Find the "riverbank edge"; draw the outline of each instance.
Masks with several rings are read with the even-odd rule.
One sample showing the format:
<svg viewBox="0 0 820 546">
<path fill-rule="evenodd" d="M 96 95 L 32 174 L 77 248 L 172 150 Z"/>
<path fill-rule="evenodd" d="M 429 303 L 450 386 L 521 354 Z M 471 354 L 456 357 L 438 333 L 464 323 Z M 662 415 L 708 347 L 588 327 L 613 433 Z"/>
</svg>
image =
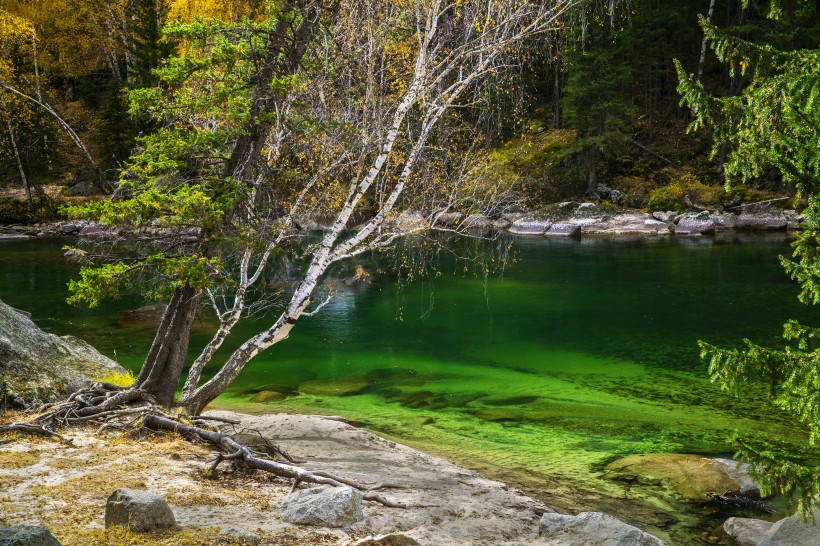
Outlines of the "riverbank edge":
<svg viewBox="0 0 820 546">
<path fill-rule="evenodd" d="M 364 503 L 362 520 L 340 528 L 294 525 L 279 517 L 279 509 L 291 491 L 288 480 L 273 480 L 264 474 L 225 476 L 215 481 L 204 478 L 210 462 L 202 446 L 183 445 L 178 437 L 158 437 L 156 441 L 172 443 L 165 447 L 153 445 L 150 440 L 123 440 L 116 436 L 101 436 L 90 430 L 77 429 L 64 431 L 76 440 L 69 447 L 21 436 L 18 441 L 0 445 L 0 457 L 24 461 L 19 465 L 0 465 L 0 479 L 8 483 L 0 525 L 46 525 L 65 544 L 84 544 L 83 540 L 121 538 L 120 531 L 104 529 L 105 497 L 118 487 L 132 487 L 152 491 L 168 499 L 179 527 L 170 532 L 130 535 L 131 544 L 177 544 L 175 534 L 186 544 L 235 544 L 224 536 L 225 529 L 240 529 L 244 535 L 255 534 L 262 544 L 279 544 L 282 536 L 299 544 L 374 545 L 378 544 L 529 545 L 557 546 L 591 538 L 590 529 L 564 529 L 551 534 L 542 531 L 544 515 L 560 522 L 561 517 L 544 504 L 498 481 L 492 480 L 444 460 L 353 426 L 340 417 L 283 413 L 252 415 L 213 409 L 207 414 L 240 421 L 240 425 L 226 433 L 258 433 L 292 455 L 309 459 L 305 466 L 367 484 L 382 483 L 391 485 L 379 493 L 394 502 L 404 503 L 408 508 L 390 508 L 377 503 Z M 612 518 L 604 518 L 605 523 L 594 530 L 603 539 L 626 528 L 639 531 Z M 393 534 L 396 542 L 378 539 Z"/>
<path fill-rule="evenodd" d="M 495 218 L 482 215 L 444 212 L 428 215 L 410 211 L 402 213 L 388 222 L 390 228 L 409 235 L 438 230 L 471 234 L 485 234 L 489 232 L 507 233 L 517 236 L 567 238 L 586 236 L 643 236 L 648 237 L 669 236 L 700 237 L 729 232 L 758 234 L 763 233 L 792 233 L 805 227 L 805 217 L 793 210 L 763 205 L 734 212 L 705 210 L 692 212 L 658 211 L 650 213 L 639 209 L 620 208 L 607 204 L 569 201 L 552 205 L 542 210 L 508 213 Z M 121 236 L 123 229 L 108 227 L 88 220 L 69 220 L 35 224 L 16 224 L 0 225 L 0 240 L 15 240 L 39 237 L 72 236 L 107 238 Z M 306 229 L 322 229 L 326 227 L 319 218 L 305 218 L 296 223 Z M 145 228 L 145 236 L 161 233 L 163 228 Z M 184 235 L 195 237 L 198 233 L 197 228 L 191 228 Z"/>
</svg>

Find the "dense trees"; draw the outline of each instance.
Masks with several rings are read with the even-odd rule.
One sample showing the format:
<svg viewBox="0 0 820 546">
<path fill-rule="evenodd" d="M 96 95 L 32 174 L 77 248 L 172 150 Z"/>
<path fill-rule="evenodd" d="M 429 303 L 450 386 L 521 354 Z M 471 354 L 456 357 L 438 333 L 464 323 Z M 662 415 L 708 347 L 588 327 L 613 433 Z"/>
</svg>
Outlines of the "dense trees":
<svg viewBox="0 0 820 546">
<path fill-rule="evenodd" d="M 714 128 L 715 140 L 713 150 L 715 154 L 728 147 L 725 172 L 728 185 L 758 177 L 765 168 L 776 167 L 786 182 L 794 185 L 808 201 L 807 227 L 796 239 L 793 256 L 781 258 L 786 270 L 801 286 L 800 300 L 808 305 L 820 302 L 820 224 L 818 218 L 820 171 L 820 132 L 820 49 L 781 49 L 768 44 L 756 44 L 725 33 L 702 21 L 707 40 L 721 60 L 730 64 L 731 75 L 747 78 L 747 84 L 737 96 L 717 97 L 708 93 L 703 84 L 678 65 L 682 98 L 695 114 L 694 128 L 706 125 Z M 790 321 L 784 326 L 784 339 L 791 344 L 781 348 L 765 348 L 746 340 L 743 349 L 722 349 L 702 342 L 702 356 L 709 360 L 712 379 L 737 394 L 742 394 L 746 384 L 762 382 L 768 385 L 773 404 L 790 413 L 809 427 L 811 445 L 815 444 L 820 432 L 820 344 L 820 329 Z M 743 456 L 751 463 L 764 492 L 780 492 L 789 495 L 803 515 L 808 515 L 820 489 L 820 469 L 805 462 L 785 459 L 773 449 L 762 449 L 758 446 L 742 446 Z"/>
</svg>

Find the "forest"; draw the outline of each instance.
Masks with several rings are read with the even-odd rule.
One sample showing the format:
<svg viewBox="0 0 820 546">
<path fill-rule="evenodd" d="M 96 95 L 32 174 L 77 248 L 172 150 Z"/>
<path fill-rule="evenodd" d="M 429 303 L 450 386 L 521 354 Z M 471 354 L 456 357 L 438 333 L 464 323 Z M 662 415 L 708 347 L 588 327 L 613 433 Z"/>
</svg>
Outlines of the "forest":
<svg viewBox="0 0 820 546">
<path fill-rule="evenodd" d="M 584 493 L 562 497 L 562 508 L 605 507 L 633 492 L 600 485 L 613 476 L 637 487 L 687 480 L 630 475 L 634 457 L 651 459 L 649 473 L 695 464 L 685 457 L 713 457 L 706 466 L 716 469 L 729 454 L 743 465 L 743 478 L 752 477 L 757 492 L 735 492 L 740 464 L 715 473 L 736 481 L 676 496 L 660 508 L 639 495 L 616 510 L 629 515 L 629 506 L 642 506 L 632 521 L 681 544 L 726 516 L 794 513 L 799 526 L 819 515 L 820 466 L 814 453 L 820 431 L 820 333 L 809 314 L 786 303 L 779 275 L 796 283 L 801 304 L 820 303 L 820 8 L 814 0 L 0 0 L 0 239 L 7 235 L 9 265 L 58 240 L 63 261 L 53 266 L 43 298 L 60 296 L 51 320 L 115 317 L 96 326 L 96 341 L 126 367 L 101 357 L 112 370 L 81 385 L 72 379 L 57 388 L 66 397 L 31 413 L 33 402 L 48 402 L 33 378 L 0 360 L 3 409 L 29 410 L 2 421 L 0 434 L 32 434 L 68 443 L 71 430 L 172 432 L 218 452 L 205 475 L 264 472 L 292 482 L 289 500 L 301 484 L 351 489 L 360 499 L 394 510 L 413 508 L 395 500 L 403 487 L 308 468 L 269 441 L 263 449 L 218 427 L 245 423 L 250 418 L 209 414 L 209 410 L 253 407 L 271 415 L 290 410 L 359 417 L 353 400 L 375 400 L 391 416 L 399 405 L 402 417 L 376 417 L 364 427 L 403 440 L 405 434 L 418 439 L 418 446 L 458 444 L 458 436 L 528 446 L 525 435 L 558 434 L 532 445 L 582 446 Z M 437 285 L 457 282 L 445 270 L 481 282 L 492 334 L 491 286 L 531 305 L 546 293 L 544 306 L 595 302 L 591 322 L 604 332 L 614 324 L 630 328 L 610 338 L 598 334 L 569 305 L 542 319 L 566 340 L 536 331 L 526 339 L 507 323 L 503 334 L 451 349 L 444 325 L 439 344 L 419 342 L 412 370 L 391 361 L 382 367 L 387 350 L 339 365 L 335 334 L 309 332 L 329 313 L 364 302 L 389 278 L 395 284 L 397 324 L 406 318 L 406 295 L 422 285 L 420 318 L 434 320 Z M 648 290 L 626 302 L 601 288 L 624 273 L 617 270 L 620 239 L 602 242 L 588 235 L 639 235 L 651 243 L 623 243 L 623 255 L 637 261 L 661 249 L 668 258 L 668 271 L 652 261 L 631 270 L 627 291 Z M 715 318 L 737 303 L 743 321 L 759 315 L 755 303 L 788 315 L 780 336 Z M 532 288 L 515 275 L 545 275 L 531 264 L 526 270 L 516 253 L 533 257 L 533 247 L 574 266 Z M 670 298 L 683 313 L 689 300 L 701 302 L 684 327 L 657 309 L 653 297 Z M 328 348 L 328 362 L 276 367 L 275 356 Z M 0 301 L 0 334 L 19 335 L 22 319 Z M 674 288 L 691 281 L 695 265 L 721 285 L 688 288 L 684 298 Z M 755 251 L 783 269 L 745 278 Z M 535 377 L 489 387 L 494 368 Z M 489 465 L 545 493 L 520 466 Z M 0 358 L 16 363 L 15 344 L 0 335 Z M 13 300 L 23 292 L 5 265 L 6 293 Z M 558 524 L 542 509 L 539 536 L 551 535 Z M 708 246 L 715 262 L 677 253 Z M 421 355 L 453 359 L 433 373 Z M 434 441 L 417 430 L 445 429 L 451 436 Z M 43 286 L 41 267 L 31 266 L 31 286 Z M 584 394 L 562 392 L 565 373 Z M 491 455 L 453 455 L 457 461 L 486 461 Z M 727 540 L 704 531 L 697 538 L 703 544 Z M 581 293 L 555 288 L 582 280 Z M 367 328 L 381 331 L 386 320 L 372 320 Z M 762 293 L 727 296 L 735 288 Z M 640 544 L 664 544 L 648 534 Z M 680 509 L 680 502 L 713 503 Z M 474 378 L 458 366 L 476 366 Z M 499 338 L 510 346 L 497 354 Z"/>
</svg>

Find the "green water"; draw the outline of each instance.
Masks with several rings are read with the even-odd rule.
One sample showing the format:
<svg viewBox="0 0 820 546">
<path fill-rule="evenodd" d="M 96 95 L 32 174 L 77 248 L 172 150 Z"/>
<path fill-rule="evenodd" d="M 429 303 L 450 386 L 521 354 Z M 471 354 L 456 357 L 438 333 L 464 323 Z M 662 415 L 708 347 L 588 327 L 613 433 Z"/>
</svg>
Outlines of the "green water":
<svg viewBox="0 0 820 546">
<path fill-rule="evenodd" d="M 754 401 L 729 398 L 708 382 L 696 345 L 698 339 L 731 345 L 745 336 L 763 342 L 776 342 L 787 317 L 816 322 L 816 312 L 796 303 L 796 287 L 781 270 L 776 256 L 789 251 L 783 239 L 612 239 L 554 240 L 523 238 L 514 241 L 515 259 L 501 275 L 486 280 L 452 274 L 416 281 L 400 289 L 387 276 L 347 290 L 315 317 L 301 320 L 289 338 L 249 364 L 228 394 L 217 401 L 223 406 L 250 412 L 296 411 L 343 415 L 376 432 L 445 457 L 508 482 L 562 510 L 606 510 L 678 544 L 694 544 L 729 515 L 744 515 L 718 506 L 684 504 L 654 488 L 608 480 L 601 469 L 613 459 L 632 453 L 677 452 L 730 457 L 732 433 L 797 446 L 806 439 L 785 417 Z M 135 320 L 122 310 L 143 305 L 134 298 L 93 311 L 73 309 L 65 304 L 66 283 L 77 269 L 63 259 L 59 240 L 0 243 L 0 300 L 32 312 L 38 325 L 56 333 L 80 335 L 106 353 L 136 370 L 154 334 L 150 322 Z M 357 381 L 365 390 L 350 396 L 299 395 L 299 385 L 312 380 Z M 289 395 L 282 400 L 257 405 L 247 400 L 262 388 Z M 202 346 L 210 328 L 206 317 L 197 328 L 192 344 Z M 246 336 L 262 326 L 253 323 L 237 334 Z"/>
</svg>

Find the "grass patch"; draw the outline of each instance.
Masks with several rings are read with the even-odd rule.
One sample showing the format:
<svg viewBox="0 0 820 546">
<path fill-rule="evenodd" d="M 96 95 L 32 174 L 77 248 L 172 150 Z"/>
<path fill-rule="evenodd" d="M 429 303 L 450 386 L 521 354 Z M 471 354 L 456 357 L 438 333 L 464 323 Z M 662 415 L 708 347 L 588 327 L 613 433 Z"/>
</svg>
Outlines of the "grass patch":
<svg viewBox="0 0 820 546">
<path fill-rule="evenodd" d="M 129 387 L 134 383 L 135 379 L 133 372 L 127 369 L 121 373 L 115 370 L 110 370 L 95 379 L 95 381 L 113 384 L 122 387 Z"/>
<path fill-rule="evenodd" d="M 0 470 L 17 469 L 33 465 L 40 461 L 39 455 L 29 452 L 0 452 Z"/>
</svg>

